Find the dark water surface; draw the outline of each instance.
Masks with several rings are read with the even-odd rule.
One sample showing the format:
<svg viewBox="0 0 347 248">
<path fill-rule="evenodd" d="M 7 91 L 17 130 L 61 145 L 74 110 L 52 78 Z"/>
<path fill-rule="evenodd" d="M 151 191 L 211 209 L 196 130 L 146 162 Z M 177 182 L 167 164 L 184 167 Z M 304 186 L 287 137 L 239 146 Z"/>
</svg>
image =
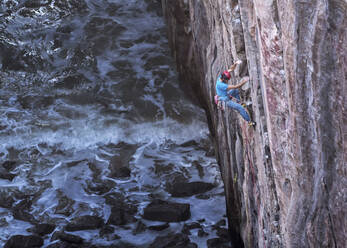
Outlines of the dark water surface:
<svg viewBox="0 0 347 248">
<path fill-rule="evenodd" d="M 60 242 L 57 233 L 63 231 L 83 238 L 85 244 L 92 244 L 101 247 L 124 242 L 140 247 L 147 247 L 156 237 L 170 233 L 181 233 L 185 225 L 198 221 L 200 226 L 187 232 L 191 241 L 202 247 L 206 247 L 206 240 L 216 237 L 215 223 L 224 218 L 225 208 L 222 182 L 215 159 L 207 155 L 211 149 L 204 112 L 185 97 L 179 85 L 173 62 L 169 51 L 164 22 L 158 1 L 114 0 L 38 0 L 34 1 L 14 0 L 0 0 L 0 235 L 0 247 L 14 234 L 31 235 L 35 226 L 40 223 L 50 223 L 54 229 L 51 233 L 42 234 L 45 246 Z M 191 217 L 184 222 L 171 223 L 162 231 L 152 230 L 147 227 L 166 223 L 142 219 L 144 208 L 155 199 L 190 204 Z M 215 184 L 212 190 L 189 197 L 173 197 L 168 191 L 181 183 L 194 182 L 201 181 Z M 97 216 L 103 223 L 87 230 L 66 230 L 66 226 L 80 216 Z M 111 219 L 121 211 L 121 222 Z M 120 204 L 122 211 L 116 209 Z"/>
</svg>

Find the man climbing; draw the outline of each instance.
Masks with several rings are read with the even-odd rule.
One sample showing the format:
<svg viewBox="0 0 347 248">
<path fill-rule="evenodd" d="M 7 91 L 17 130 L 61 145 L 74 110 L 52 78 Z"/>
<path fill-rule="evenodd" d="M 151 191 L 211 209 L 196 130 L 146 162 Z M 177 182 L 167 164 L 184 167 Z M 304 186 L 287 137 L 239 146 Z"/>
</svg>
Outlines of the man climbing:
<svg viewBox="0 0 347 248">
<path fill-rule="evenodd" d="M 246 120 L 250 126 L 255 126 L 256 123 L 250 120 L 249 114 L 247 112 L 244 107 L 244 104 L 241 105 L 240 102 L 239 88 L 243 86 L 248 80 L 248 77 L 241 80 L 239 84 L 235 85 L 228 85 L 228 81 L 231 77 L 230 73 L 235 69 L 238 64 L 242 64 L 239 59 L 235 64 L 232 65 L 230 69 L 224 71 L 218 78 L 216 84 L 216 91 L 217 95 L 215 97 L 215 101 L 219 108 L 224 109 L 223 105 L 225 104 L 231 108 L 236 110 L 240 113 L 244 120 Z"/>
</svg>

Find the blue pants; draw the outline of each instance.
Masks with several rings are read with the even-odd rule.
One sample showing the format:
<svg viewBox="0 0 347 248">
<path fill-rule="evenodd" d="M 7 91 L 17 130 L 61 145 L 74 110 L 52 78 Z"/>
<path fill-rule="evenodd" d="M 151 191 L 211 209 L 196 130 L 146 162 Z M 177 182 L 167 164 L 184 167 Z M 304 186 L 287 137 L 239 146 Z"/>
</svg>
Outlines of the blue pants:
<svg viewBox="0 0 347 248">
<path fill-rule="evenodd" d="M 227 94 L 230 98 L 230 96 L 234 97 L 235 100 L 235 97 L 237 102 L 236 102 L 232 100 L 228 99 L 226 100 L 226 104 L 231 108 L 237 110 L 244 119 L 248 122 L 250 121 L 250 118 L 247 112 L 244 107 L 240 104 L 238 102 L 240 102 L 240 98 L 239 91 L 238 89 L 232 89 L 227 92 Z"/>
</svg>

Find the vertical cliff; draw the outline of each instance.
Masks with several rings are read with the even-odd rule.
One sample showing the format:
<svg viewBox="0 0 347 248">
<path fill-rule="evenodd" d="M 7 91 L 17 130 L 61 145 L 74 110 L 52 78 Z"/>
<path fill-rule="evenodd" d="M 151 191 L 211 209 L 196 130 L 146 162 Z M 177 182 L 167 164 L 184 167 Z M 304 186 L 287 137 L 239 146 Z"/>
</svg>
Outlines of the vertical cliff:
<svg viewBox="0 0 347 248">
<path fill-rule="evenodd" d="M 343 0 L 241 0 L 161 0 L 168 25 L 169 40 L 183 83 L 192 89 L 206 110 L 212 135 L 217 149 L 217 156 L 225 184 L 226 196 L 230 230 L 233 236 L 233 242 L 239 246 L 243 243 L 247 247 L 346 247 L 346 197 L 347 182 L 345 161 L 347 132 L 346 127 L 346 46 L 347 42 L 346 25 L 347 2 Z M 250 114 L 257 123 L 255 130 L 248 126 L 237 113 L 228 109 L 224 112 L 217 109 L 212 100 L 215 93 L 216 76 L 238 59 L 244 61 L 234 74 L 231 80 L 238 81 L 242 76 L 249 75 L 251 81 L 243 87 L 243 97 L 251 103 L 248 107 Z"/>
</svg>

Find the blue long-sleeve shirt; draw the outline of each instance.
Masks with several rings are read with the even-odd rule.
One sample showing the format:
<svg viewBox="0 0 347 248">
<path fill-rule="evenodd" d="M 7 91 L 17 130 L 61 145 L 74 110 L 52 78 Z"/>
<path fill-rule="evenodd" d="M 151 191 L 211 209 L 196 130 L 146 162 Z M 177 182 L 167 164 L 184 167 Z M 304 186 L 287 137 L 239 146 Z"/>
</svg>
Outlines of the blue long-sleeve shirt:
<svg viewBox="0 0 347 248">
<path fill-rule="evenodd" d="M 219 76 L 216 83 L 216 92 L 219 97 L 219 100 L 225 101 L 228 100 L 228 96 L 227 94 L 228 88 L 228 84 L 224 83 L 221 79 L 221 76 Z"/>
</svg>

